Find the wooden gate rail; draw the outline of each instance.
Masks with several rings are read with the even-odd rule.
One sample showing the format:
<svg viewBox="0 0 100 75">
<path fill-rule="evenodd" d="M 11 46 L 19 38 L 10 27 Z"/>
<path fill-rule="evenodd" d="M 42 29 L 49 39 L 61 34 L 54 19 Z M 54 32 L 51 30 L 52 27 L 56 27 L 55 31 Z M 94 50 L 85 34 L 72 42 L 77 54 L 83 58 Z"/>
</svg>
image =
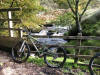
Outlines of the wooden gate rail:
<svg viewBox="0 0 100 75">
<path fill-rule="evenodd" d="M 8 8 L 4 9 L 0 9 L 0 12 L 4 12 L 11 11 L 20 11 L 22 9 L 20 8 Z"/>
<path fill-rule="evenodd" d="M 61 38 L 66 39 L 79 40 L 100 40 L 100 36 L 50 36 L 50 38 Z M 48 38 L 48 36 L 42 35 L 34 35 L 34 34 L 31 36 L 38 38 Z M 24 35 L 25 38 L 27 35 Z"/>
<path fill-rule="evenodd" d="M 67 48 L 72 48 L 79 49 L 80 48 L 85 50 L 86 49 L 91 49 L 96 50 L 100 50 L 100 47 L 96 46 L 76 46 L 72 45 L 69 45 L 65 46 L 61 46 Z"/>
<path fill-rule="evenodd" d="M 22 9 L 20 8 L 3 8 L 5 9 L 1 8 L 0 11 L 1 12 L 7 12 L 7 15 L 6 19 L 2 18 L 1 17 L 0 21 L 8 21 L 8 28 L 13 28 L 13 22 L 17 22 L 20 23 L 22 21 L 19 19 L 12 19 L 13 17 L 12 16 L 12 12 L 19 11 Z M 11 37 L 14 37 L 14 34 L 13 29 L 8 29 L 10 38 Z M 21 34 L 20 37 L 22 36 Z"/>
<path fill-rule="evenodd" d="M 94 56 L 91 55 L 76 55 L 77 57 L 82 58 L 89 59 Z M 74 57 L 76 56 L 73 54 L 66 54 L 67 57 Z M 31 53 L 39 53 L 36 51 L 31 51 Z M 61 53 L 60 55 L 62 55 Z"/>
<path fill-rule="evenodd" d="M 19 19 L 0 19 L 0 21 L 12 21 L 21 22 L 21 20 Z"/>
<path fill-rule="evenodd" d="M 18 31 L 23 29 L 17 28 L 0 28 L 0 30 L 13 30 Z"/>
<path fill-rule="evenodd" d="M 58 46 L 59 48 L 59 46 L 65 48 L 73 48 L 77 49 L 81 48 L 83 50 L 88 50 L 86 49 L 93 50 L 100 50 L 100 47 L 98 46 L 83 46 L 71 45 L 45 45 L 49 47 L 51 46 L 56 47 Z M 31 47 L 31 43 L 27 43 L 30 45 Z M 36 44 L 39 45 L 41 44 Z"/>
<path fill-rule="evenodd" d="M 89 64 L 83 64 L 77 63 L 78 65 L 83 66 L 87 66 L 88 68 Z M 100 68 L 100 65 L 99 65 L 96 64 L 91 66 L 96 67 Z"/>
<path fill-rule="evenodd" d="M 18 36 L 21 38 L 23 34 L 22 31 L 22 29 L 20 28 L 0 28 L 0 30 L 11 30 L 18 31 Z M 0 37 L 4 37 L 2 36 L 0 36 Z"/>
</svg>

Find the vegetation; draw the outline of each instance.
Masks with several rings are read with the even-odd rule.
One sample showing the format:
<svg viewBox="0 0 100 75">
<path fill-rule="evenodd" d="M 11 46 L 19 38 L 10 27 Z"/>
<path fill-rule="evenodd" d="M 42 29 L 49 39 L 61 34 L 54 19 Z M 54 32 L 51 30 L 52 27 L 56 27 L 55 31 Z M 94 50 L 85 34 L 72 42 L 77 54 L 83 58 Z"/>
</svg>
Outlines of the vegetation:
<svg viewBox="0 0 100 75">
<path fill-rule="evenodd" d="M 34 57 L 30 56 L 27 61 L 27 62 L 36 64 L 40 66 L 44 66 L 45 65 L 44 62 L 43 58 Z"/>
<path fill-rule="evenodd" d="M 13 13 L 13 18 L 20 18 L 22 19 L 22 23 L 20 24 L 15 23 L 15 27 L 19 27 L 23 25 L 25 25 L 32 28 L 36 30 L 40 30 L 40 28 L 42 27 L 38 26 L 44 24 L 44 20 L 41 19 L 36 16 L 36 14 L 37 14 L 41 11 L 45 11 L 48 9 L 44 9 L 44 7 L 40 5 L 40 0 L 16 0 L 13 5 L 12 7 L 20 7 L 23 9 L 19 12 Z M 77 29 L 78 26 L 75 26 L 78 24 L 75 24 L 75 20 L 76 18 L 70 10 L 68 5 L 67 0 L 54 0 L 54 2 L 58 4 L 60 8 L 68 10 L 69 11 L 57 17 L 58 18 L 54 21 L 51 22 L 55 24 L 56 25 L 65 26 L 67 26 L 65 25 L 70 26 L 71 24 L 72 28 L 69 32 L 65 33 L 65 37 L 67 35 L 77 35 L 78 32 Z M 83 35 L 90 36 L 100 36 L 100 22 L 99 22 L 100 20 L 96 21 L 95 23 L 87 20 L 85 23 L 82 23 L 82 31 Z M 82 43 L 82 45 L 86 45 L 87 47 L 87 45 L 92 46 L 97 45 L 95 46 L 100 46 L 100 41 L 92 40 L 83 40 Z M 38 58 L 38 59 L 30 57 L 28 60 L 28 62 L 32 62 L 40 66 L 43 66 L 44 64 L 43 58 Z M 9 8 L 12 2 L 12 0 L 1 0 L 0 3 L 0 8 Z M 83 10 L 86 4 L 86 2 L 89 0 L 80 0 L 79 5 L 78 12 L 79 10 L 78 14 L 82 13 Z M 81 50 L 80 54 L 84 54 L 86 55 L 93 54 L 91 55 L 96 54 L 94 53 L 99 51 L 94 51 L 90 50 L 90 52 L 87 48 L 87 50 Z M 65 45 L 76 45 L 77 40 L 75 41 L 76 40 L 72 40 L 70 41 Z M 73 9 L 75 12 L 75 0 L 69 0 L 71 3 Z M 0 27 L 7 27 L 7 22 L 0 22 Z M 75 49 L 65 49 L 68 50 L 68 53 L 71 54 L 75 53 Z M 6 13 L 0 13 L 0 18 L 6 18 Z M 92 8 L 94 3 L 96 3 L 96 0 L 92 2 L 91 3 L 88 8 L 88 9 Z M 70 62 L 68 63 L 73 63 L 73 59 L 69 59 L 68 58 L 67 63 Z M 5 32 L 0 30 L 0 35 L 1 33 L 6 34 L 8 34 L 6 30 Z M 73 66 L 69 64 L 64 63 L 66 64 L 64 65 L 72 68 Z M 75 64 L 74 67 L 75 65 L 78 69 L 80 67 Z M 79 63 L 84 63 L 83 61 Z M 80 62 L 82 60 L 81 58 Z M 88 62 L 87 60 L 86 62 Z M 83 66 L 82 68 L 84 68 Z"/>
<path fill-rule="evenodd" d="M 75 25 L 75 22 L 73 18 L 72 19 L 73 14 L 70 12 L 66 12 L 66 13 L 57 17 L 56 21 L 53 21 L 54 24 L 58 26 L 66 26 Z"/>
<path fill-rule="evenodd" d="M 63 68 L 62 69 L 63 73 L 70 73 L 75 74 L 73 73 L 80 75 L 84 75 L 84 71 L 83 73 L 81 70 L 76 73 L 72 71 L 74 70 L 72 68 L 78 69 L 79 68 L 80 68 L 85 71 L 87 72 L 89 71 L 85 69 L 89 68 L 84 66 L 79 66 L 78 64 L 74 64 L 74 59 L 69 58 L 65 61 L 67 62 L 65 63 Z M 30 56 L 27 61 L 27 62 L 32 63 L 38 64 L 37 65 L 42 67 L 46 65 L 45 64 L 43 58 L 34 57 Z M 78 61 L 78 63 L 84 64 L 84 62 L 82 62 Z M 60 59 L 59 58 L 59 60 L 60 60 Z"/>
<path fill-rule="evenodd" d="M 40 11 L 45 10 L 40 4 L 39 0 L 15 0 L 12 6 L 12 8 L 15 7 L 20 7 L 22 10 L 18 12 L 14 13 L 13 14 L 13 18 L 17 18 L 22 19 L 22 23 L 20 24 L 15 25 L 18 27 L 20 27 L 21 25 L 25 25 L 29 27 L 30 27 L 30 26 L 36 29 L 40 28 L 39 24 L 40 25 L 44 23 L 44 21 L 40 19 L 35 15 Z M 1 0 L 0 4 L 0 8 L 9 8 L 11 5 L 13 0 L 2 0 L 4 1 Z M 3 18 L 5 17 L 3 16 L 7 14 L 6 13 L 0 13 L 0 17 Z M 7 18 L 6 15 L 5 18 Z"/>
</svg>

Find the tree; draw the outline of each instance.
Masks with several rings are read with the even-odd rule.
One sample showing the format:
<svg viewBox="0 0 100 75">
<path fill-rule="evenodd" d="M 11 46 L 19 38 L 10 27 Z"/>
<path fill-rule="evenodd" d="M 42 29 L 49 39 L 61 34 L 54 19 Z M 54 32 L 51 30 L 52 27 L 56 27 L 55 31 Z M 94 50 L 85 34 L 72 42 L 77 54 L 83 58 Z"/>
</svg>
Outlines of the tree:
<svg viewBox="0 0 100 75">
<path fill-rule="evenodd" d="M 75 19 L 77 31 L 78 32 L 78 36 L 82 36 L 82 32 L 81 21 L 82 17 L 87 9 L 88 6 L 91 1 L 92 0 L 88 0 L 88 2 L 87 2 L 85 7 L 82 12 L 81 14 L 79 11 L 79 4 L 80 0 L 73 0 L 74 5 L 72 6 L 70 1 L 68 0 L 67 1 L 69 6 L 71 10 L 74 15 L 73 18 Z M 75 61 L 73 62 L 77 63 L 78 59 L 76 56 L 77 55 L 80 53 L 80 49 L 77 49 L 75 52 Z M 78 43 L 79 46 L 81 46 L 81 40 L 79 40 Z"/>
<path fill-rule="evenodd" d="M 81 0 L 73 0 L 74 4 L 74 7 L 72 6 L 70 1 L 68 0 L 67 1 L 69 6 L 74 15 L 73 18 L 75 19 L 78 32 L 81 33 L 82 32 L 81 21 L 82 17 L 87 9 L 88 6 L 91 1 L 92 0 L 88 0 L 88 1 L 84 9 L 80 15 L 79 10 L 79 1 Z"/>
</svg>

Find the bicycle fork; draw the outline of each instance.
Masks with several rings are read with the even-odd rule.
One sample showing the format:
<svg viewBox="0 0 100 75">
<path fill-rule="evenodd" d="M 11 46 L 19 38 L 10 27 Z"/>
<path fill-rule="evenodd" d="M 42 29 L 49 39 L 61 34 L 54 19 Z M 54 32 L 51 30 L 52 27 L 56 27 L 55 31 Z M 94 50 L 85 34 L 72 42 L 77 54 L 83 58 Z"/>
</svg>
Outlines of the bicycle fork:
<svg viewBox="0 0 100 75">
<path fill-rule="evenodd" d="M 18 56 L 21 56 L 24 51 L 25 47 L 25 42 L 24 40 L 19 51 L 21 54 Z"/>
</svg>

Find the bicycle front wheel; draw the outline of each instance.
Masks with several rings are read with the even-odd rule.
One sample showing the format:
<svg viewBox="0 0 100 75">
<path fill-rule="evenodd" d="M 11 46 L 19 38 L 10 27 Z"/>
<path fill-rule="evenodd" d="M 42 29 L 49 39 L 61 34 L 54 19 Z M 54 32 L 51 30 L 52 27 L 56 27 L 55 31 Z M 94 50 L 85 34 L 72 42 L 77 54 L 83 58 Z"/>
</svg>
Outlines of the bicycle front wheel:
<svg viewBox="0 0 100 75">
<path fill-rule="evenodd" d="M 11 55 L 14 61 L 18 63 L 20 63 L 25 62 L 28 58 L 30 54 L 30 49 L 27 43 L 23 40 L 22 40 L 16 44 L 12 49 L 12 51 Z"/>
<path fill-rule="evenodd" d="M 91 59 L 89 63 L 89 67 L 90 75 L 100 75 L 100 53 L 95 55 L 91 58 Z"/>
<path fill-rule="evenodd" d="M 66 60 L 66 52 L 63 48 L 59 47 L 49 47 L 46 51 L 44 55 L 44 60 L 46 64 L 50 67 L 55 68 L 63 67 L 64 64 Z"/>
</svg>

